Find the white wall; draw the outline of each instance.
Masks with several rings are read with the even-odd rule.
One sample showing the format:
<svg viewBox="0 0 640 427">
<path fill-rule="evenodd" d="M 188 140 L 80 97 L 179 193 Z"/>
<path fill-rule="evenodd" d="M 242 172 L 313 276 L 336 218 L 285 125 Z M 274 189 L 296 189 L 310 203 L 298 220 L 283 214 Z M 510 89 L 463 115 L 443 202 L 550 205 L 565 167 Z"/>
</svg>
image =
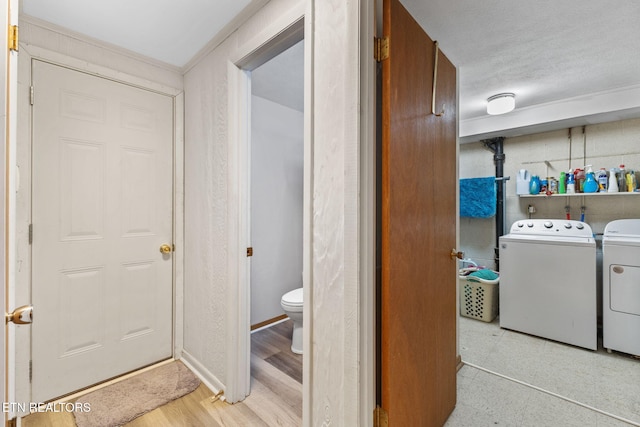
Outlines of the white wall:
<svg viewBox="0 0 640 427">
<path fill-rule="evenodd" d="M 251 242 L 254 252 L 251 262 L 251 325 L 271 319 L 283 314 L 280 302 L 284 293 L 302 286 L 303 210 L 303 134 L 304 117 L 303 113 L 257 96 L 252 96 L 251 115 L 252 124 L 251 137 Z"/>
<path fill-rule="evenodd" d="M 583 197 L 521 198 L 516 195 L 516 172 L 523 168 L 542 177 L 552 176 L 559 177 L 561 171 L 592 164 L 594 169 L 615 167 L 624 163 L 627 169 L 640 170 L 640 119 L 627 120 L 586 126 L 583 139 L 582 127 L 572 128 L 569 139 L 569 129 L 511 138 L 507 138 L 504 143 L 505 160 L 504 175 L 512 177 L 505 187 L 507 215 L 505 221 L 507 232 L 514 221 L 528 217 L 527 208 L 531 204 L 537 209 L 531 218 L 565 218 L 565 206 L 570 205 L 572 219 L 580 219 L 580 207 L 585 205 L 585 220 L 592 228 L 594 233 L 602 233 L 607 222 L 623 218 L 640 218 L 640 192 L 632 196 L 609 196 L 597 194 Z M 485 219 L 461 218 L 461 244 L 466 255 L 486 265 L 492 265 L 495 240 L 495 218 Z M 460 165 L 460 177 L 465 178 L 494 175 L 493 154 L 479 143 L 461 144 Z M 550 167 L 546 166 L 545 161 L 549 162 Z"/>
</svg>

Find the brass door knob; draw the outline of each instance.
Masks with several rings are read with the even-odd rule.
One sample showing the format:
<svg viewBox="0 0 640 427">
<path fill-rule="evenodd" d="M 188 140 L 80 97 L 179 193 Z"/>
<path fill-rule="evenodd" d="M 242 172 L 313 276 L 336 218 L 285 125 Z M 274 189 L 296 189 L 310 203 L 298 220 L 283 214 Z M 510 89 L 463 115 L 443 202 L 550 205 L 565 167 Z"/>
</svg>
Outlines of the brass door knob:
<svg viewBox="0 0 640 427">
<path fill-rule="evenodd" d="M 164 254 L 168 254 L 172 252 L 172 248 L 171 246 L 167 244 L 163 244 L 160 248 L 160 252 Z"/>
<path fill-rule="evenodd" d="M 461 260 L 464 259 L 464 252 L 458 251 L 455 248 L 451 250 L 450 256 L 452 260 L 453 260 L 457 258 Z"/>
</svg>

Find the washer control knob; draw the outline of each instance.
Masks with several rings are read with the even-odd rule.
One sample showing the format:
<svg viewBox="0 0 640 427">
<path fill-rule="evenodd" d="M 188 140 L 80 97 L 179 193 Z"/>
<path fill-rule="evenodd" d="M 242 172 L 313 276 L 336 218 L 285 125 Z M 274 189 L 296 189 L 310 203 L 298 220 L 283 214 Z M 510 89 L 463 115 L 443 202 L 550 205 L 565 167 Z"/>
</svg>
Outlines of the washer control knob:
<svg viewBox="0 0 640 427">
<path fill-rule="evenodd" d="M 517 225 L 518 228 L 522 228 L 524 225 L 524 223 L 520 222 L 518 222 Z"/>
<path fill-rule="evenodd" d="M 533 228 L 534 225 L 533 222 L 528 222 L 527 225 L 529 228 Z"/>
<path fill-rule="evenodd" d="M 569 223 L 565 223 L 564 227 L 567 229 L 571 229 L 572 227 L 573 226 Z"/>
<path fill-rule="evenodd" d="M 584 229 L 584 225 L 582 223 L 578 223 L 576 226 L 576 228 L 580 230 Z"/>
<path fill-rule="evenodd" d="M 547 221 L 544 223 L 544 227 L 548 229 L 549 229 L 553 227 L 553 223 L 551 221 Z"/>
</svg>

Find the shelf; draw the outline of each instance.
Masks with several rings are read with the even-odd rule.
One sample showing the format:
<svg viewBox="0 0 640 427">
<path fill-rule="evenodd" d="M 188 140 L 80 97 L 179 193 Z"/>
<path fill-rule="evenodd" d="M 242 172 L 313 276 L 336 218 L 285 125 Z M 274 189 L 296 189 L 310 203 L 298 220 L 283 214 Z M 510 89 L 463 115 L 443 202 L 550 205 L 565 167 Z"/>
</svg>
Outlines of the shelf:
<svg viewBox="0 0 640 427">
<path fill-rule="evenodd" d="M 524 198 L 535 198 L 558 197 L 596 197 L 619 196 L 640 196 L 640 192 L 628 192 L 606 193 L 608 192 L 600 193 L 586 193 L 564 194 L 553 194 L 549 195 L 543 194 L 535 194 L 537 195 L 526 194 L 518 195 L 519 197 Z"/>
</svg>

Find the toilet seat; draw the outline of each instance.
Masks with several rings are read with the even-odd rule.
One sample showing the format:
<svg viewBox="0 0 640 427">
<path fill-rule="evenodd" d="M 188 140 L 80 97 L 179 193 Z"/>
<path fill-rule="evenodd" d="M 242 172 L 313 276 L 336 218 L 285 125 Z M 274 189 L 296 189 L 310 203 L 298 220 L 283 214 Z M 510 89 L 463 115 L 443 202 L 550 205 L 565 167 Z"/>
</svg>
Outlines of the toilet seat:
<svg viewBox="0 0 640 427">
<path fill-rule="evenodd" d="M 293 312 L 301 312 L 303 307 L 303 288 L 298 288 L 288 292 L 282 296 L 281 303 L 283 309 Z"/>
</svg>

